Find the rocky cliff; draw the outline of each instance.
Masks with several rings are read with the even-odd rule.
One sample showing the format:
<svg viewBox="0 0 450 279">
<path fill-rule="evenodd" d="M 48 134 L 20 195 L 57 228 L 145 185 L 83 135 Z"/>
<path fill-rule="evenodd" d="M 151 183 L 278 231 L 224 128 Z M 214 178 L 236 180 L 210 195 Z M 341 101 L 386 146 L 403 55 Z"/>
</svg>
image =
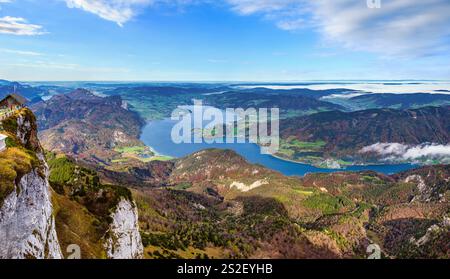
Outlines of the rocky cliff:
<svg viewBox="0 0 450 279">
<path fill-rule="evenodd" d="M 0 153 L 0 258 L 9 259 L 21 259 L 25 258 L 40 259 L 60 259 L 69 256 L 66 248 L 74 244 L 80 246 L 81 258 L 142 258 L 143 249 L 137 221 L 138 213 L 130 192 L 125 187 L 101 185 L 98 177 L 94 171 L 82 168 L 64 157 L 57 157 L 52 154 L 45 154 L 37 136 L 37 126 L 34 114 L 29 109 L 22 109 L 1 123 L 1 133 L 7 135 L 7 149 Z"/>
<path fill-rule="evenodd" d="M 72 159 L 63 155 L 48 153 L 47 157 L 50 168 L 50 184 L 55 192 L 55 211 L 57 232 L 62 246 L 66 247 L 74 243 L 81 248 L 81 258 L 93 258 L 130 259 L 142 257 L 143 249 L 138 223 L 138 213 L 130 191 L 126 188 L 114 185 L 105 185 L 101 184 L 98 174 L 93 170 L 79 165 Z"/>
<path fill-rule="evenodd" d="M 141 237 L 139 233 L 138 213 L 135 203 L 125 199 L 121 199 L 117 206 L 115 211 L 111 215 L 112 221 L 110 226 L 109 237 L 106 239 L 105 246 L 108 258 L 117 259 L 138 259 L 143 257 L 143 247 Z"/>
<path fill-rule="evenodd" d="M 55 220 L 52 213 L 53 209 L 48 178 L 48 167 L 44 158 L 42 149 L 37 140 L 35 119 L 32 113 L 25 109 L 3 122 L 4 133 L 9 136 L 8 143 L 9 148 L 0 155 L 1 164 L 0 180 L 3 197 L 0 201 L 0 258 L 54 258 L 59 259 L 62 255 L 55 228 Z"/>
</svg>

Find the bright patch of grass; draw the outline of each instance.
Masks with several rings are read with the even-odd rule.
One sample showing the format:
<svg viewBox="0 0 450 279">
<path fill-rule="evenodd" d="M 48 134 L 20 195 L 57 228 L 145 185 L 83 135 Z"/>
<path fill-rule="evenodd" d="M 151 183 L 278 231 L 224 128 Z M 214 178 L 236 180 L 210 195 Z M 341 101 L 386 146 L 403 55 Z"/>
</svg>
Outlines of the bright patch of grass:
<svg viewBox="0 0 450 279">
<path fill-rule="evenodd" d="M 304 142 L 300 141 L 297 139 L 293 139 L 291 140 L 286 142 L 285 144 L 290 147 L 298 148 L 304 150 L 302 149 L 313 150 L 318 150 L 322 148 L 326 145 L 326 142 L 324 141 L 308 142 Z"/>
<path fill-rule="evenodd" d="M 115 148 L 115 151 L 121 153 L 125 153 L 138 154 L 143 153 L 148 151 L 148 148 L 144 146 L 133 146 L 131 147 L 121 147 Z"/>
<path fill-rule="evenodd" d="M 309 196 L 314 194 L 314 192 L 312 191 L 307 191 L 296 189 L 294 189 L 295 192 L 302 195 Z"/>
<path fill-rule="evenodd" d="M 304 205 L 307 207 L 320 210 L 324 214 L 332 214 L 337 213 L 343 208 L 351 206 L 352 202 L 348 198 L 340 196 L 333 196 L 326 194 L 319 194 L 317 195 L 313 195 L 304 201 Z"/>
<path fill-rule="evenodd" d="M 14 189 L 14 183 L 17 179 L 30 172 L 33 168 L 38 166 L 38 160 L 32 152 L 22 149 L 13 147 L 7 149 L 0 154 L 0 206 L 2 205 L 4 200 Z"/>
<path fill-rule="evenodd" d="M 63 184 L 67 183 L 68 182 L 72 179 L 73 179 L 73 174 L 75 170 L 75 165 L 64 156 L 59 156 L 61 157 L 54 158 L 53 160 L 49 160 L 48 164 L 52 171 L 51 171 L 49 179 L 52 182 Z"/>
<path fill-rule="evenodd" d="M 149 147 L 145 146 L 132 146 L 130 147 L 119 147 L 115 148 L 115 151 L 121 153 L 122 158 L 118 158 L 111 161 L 113 163 L 121 163 L 126 162 L 130 159 L 134 159 L 138 160 L 142 162 L 163 161 L 168 161 L 173 159 L 172 157 L 160 155 L 155 154 Z"/>
<path fill-rule="evenodd" d="M 143 159 L 144 162 L 159 161 L 169 161 L 173 159 L 172 157 L 168 156 L 154 156 L 150 158 Z"/>
</svg>

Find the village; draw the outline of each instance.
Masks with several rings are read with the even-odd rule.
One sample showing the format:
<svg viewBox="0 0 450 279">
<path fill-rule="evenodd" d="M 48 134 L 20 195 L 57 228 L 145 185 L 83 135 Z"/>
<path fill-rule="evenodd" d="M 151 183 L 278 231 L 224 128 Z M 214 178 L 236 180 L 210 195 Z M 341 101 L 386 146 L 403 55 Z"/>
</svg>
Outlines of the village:
<svg viewBox="0 0 450 279">
<path fill-rule="evenodd" d="M 0 101 L 0 123 L 12 115 L 17 111 L 23 108 L 28 101 L 27 99 L 20 95 L 16 93 L 14 93 L 7 96 Z M 4 151 L 6 148 L 6 141 L 8 137 L 3 133 L 2 132 L 3 128 L 0 124 L 0 152 Z"/>
</svg>

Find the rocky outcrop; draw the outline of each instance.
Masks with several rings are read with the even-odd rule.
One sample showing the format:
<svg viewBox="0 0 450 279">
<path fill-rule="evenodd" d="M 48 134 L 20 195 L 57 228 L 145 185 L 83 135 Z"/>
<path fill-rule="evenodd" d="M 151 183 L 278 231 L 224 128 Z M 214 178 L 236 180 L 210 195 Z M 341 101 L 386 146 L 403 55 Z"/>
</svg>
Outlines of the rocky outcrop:
<svg viewBox="0 0 450 279">
<path fill-rule="evenodd" d="M 141 237 L 139 232 L 138 213 L 136 205 L 132 202 L 124 198 L 123 197 L 118 204 L 115 211 L 111 214 L 112 222 L 110 225 L 110 230 L 107 235 L 109 235 L 105 241 L 105 248 L 109 259 L 139 259 L 143 257 L 143 247 Z"/>
<path fill-rule="evenodd" d="M 1 123 L 10 140 L 7 150 L 0 155 L 0 258 L 11 259 L 31 258 L 36 259 L 59 259 L 64 257 L 59 242 L 65 245 L 75 244 L 87 250 L 83 255 L 94 255 L 102 258 L 106 256 L 113 259 L 131 259 L 143 257 L 143 249 L 138 222 L 138 213 L 130 191 L 122 187 L 101 185 L 94 172 L 74 165 L 69 161 L 60 161 L 50 156 L 48 165 L 38 138 L 35 115 L 28 109 L 22 109 Z M 55 181 L 59 176 L 49 176 L 58 166 L 64 169 L 55 170 L 73 178 L 69 181 Z M 93 238 L 82 243 L 69 237 L 73 235 L 79 236 L 77 232 L 81 235 L 89 235 Z M 86 217 L 83 224 L 69 222 L 72 218 L 81 218 Z M 62 211 L 64 206 L 72 206 L 72 212 Z M 81 230 L 80 226 L 85 226 L 86 230 Z M 51 186 L 55 191 L 51 192 Z M 49 164 L 52 168 L 50 172 Z"/>
<path fill-rule="evenodd" d="M 439 202 L 444 203 L 449 201 L 445 194 L 450 188 L 450 168 L 446 165 L 437 165 L 435 166 L 425 167 L 396 175 L 395 177 L 400 181 L 417 185 L 414 193 L 411 199 L 412 202 Z"/>
<path fill-rule="evenodd" d="M 244 183 L 239 182 L 235 181 L 230 185 L 230 188 L 234 188 L 233 187 L 243 192 L 247 192 L 264 185 L 270 184 L 265 180 L 258 180 L 256 181 L 250 185 L 247 185 Z"/>
<path fill-rule="evenodd" d="M 138 213 L 130 190 L 122 186 L 101 184 L 98 173 L 76 164 L 74 160 L 63 155 L 48 154 L 47 158 L 50 169 L 50 184 L 54 191 L 54 212 L 59 240 L 65 248 L 72 244 L 79 245 L 82 259 L 126 259 L 141 258 L 143 254 L 142 244 L 138 224 Z M 67 251 L 62 251 L 66 257 L 70 256 Z M 64 176 L 59 175 L 64 172 Z"/>
<path fill-rule="evenodd" d="M 442 235 L 445 237 L 445 235 L 448 236 L 450 232 L 450 218 L 446 217 L 445 216 L 443 220 L 441 223 L 435 224 L 431 226 L 427 229 L 425 234 L 417 240 L 413 237 L 411 237 L 410 242 L 414 244 L 419 247 L 427 244 L 431 242 Z M 447 245 L 448 247 L 448 242 Z"/>
<path fill-rule="evenodd" d="M 48 178 L 48 167 L 44 158 L 42 149 L 37 139 L 37 131 L 34 116 L 29 110 L 23 109 L 3 122 L 3 126 L 14 144 L 16 152 L 24 152 L 30 162 L 21 162 L 20 158 L 15 156 L 14 152 L 0 154 L 3 160 L 2 185 L 12 185 L 13 191 L 3 199 L 0 209 L 0 258 L 14 259 L 33 258 L 39 259 L 48 258 L 63 258 L 56 233 L 50 189 Z M 13 172 L 13 176 L 5 176 L 8 170 Z"/>
<path fill-rule="evenodd" d="M 5 200 L 0 212 L 0 258 L 14 259 L 27 258 L 34 258 L 38 259 L 49 258 L 58 259 L 62 256 L 55 229 L 55 221 L 52 212 L 52 206 L 50 192 L 47 177 L 41 177 L 37 170 L 34 170 L 22 177 L 14 192 L 9 195 Z"/>
</svg>

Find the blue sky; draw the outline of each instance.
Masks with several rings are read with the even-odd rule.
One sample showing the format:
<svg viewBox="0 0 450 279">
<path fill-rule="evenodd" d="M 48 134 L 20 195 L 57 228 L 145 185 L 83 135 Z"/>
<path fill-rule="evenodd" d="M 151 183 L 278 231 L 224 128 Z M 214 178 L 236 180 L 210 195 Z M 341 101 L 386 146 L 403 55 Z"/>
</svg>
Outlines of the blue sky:
<svg viewBox="0 0 450 279">
<path fill-rule="evenodd" d="M 450 79 L 450 0 L 382 0 L 379 8 L 369 8 L 366 0 L 132 0 L 0 0 L 0 79 L 17 80 L 95 80 L 196 81 L 274 81 L 360 79 Z"/>
</svg>

